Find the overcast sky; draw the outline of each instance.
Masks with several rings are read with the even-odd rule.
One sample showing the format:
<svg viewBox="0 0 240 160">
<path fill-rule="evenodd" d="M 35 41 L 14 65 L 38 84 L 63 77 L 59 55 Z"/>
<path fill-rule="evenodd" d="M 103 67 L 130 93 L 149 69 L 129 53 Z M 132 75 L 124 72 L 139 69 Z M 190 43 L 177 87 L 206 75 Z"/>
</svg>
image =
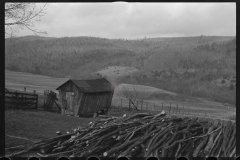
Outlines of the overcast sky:
<svg viewBox="0 0 240 160">
<path fill-rule="evenodd" d="M 46 14 L 42 17 L 40 22 L 35 22 L 36 29 L 48 32 L 43 36 L 54 37 L 89 36 L 93 37 L 112 38 L 137 39 L 137 38 L 164 37 L 195 36 L 205 35 L 228 36 L 236 36 L 236 3 L 137 3 L 115 2 L 113 3 L 49 3 L 46 9 Z M 33 33 L 25 29 L 21 30 L 14 26 L 14 29 L 18 30 L 17 36 L 33 35 Z"/>
</svg>

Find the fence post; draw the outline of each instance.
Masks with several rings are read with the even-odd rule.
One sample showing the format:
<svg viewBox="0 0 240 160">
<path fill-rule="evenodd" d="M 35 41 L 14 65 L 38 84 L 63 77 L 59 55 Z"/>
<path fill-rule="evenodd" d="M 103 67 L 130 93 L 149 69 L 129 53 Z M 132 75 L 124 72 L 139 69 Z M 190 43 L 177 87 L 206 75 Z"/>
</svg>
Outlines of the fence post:
<svg viewBox="0 0 240 160">
<path fill-rule="evenodd" d="M 141 109 L 142 111 L 143 101 L 143 100 L 141 100 Z"/>
<path fill-rule="evenodd" d="M 24 87 L 24 92 L 26 92 L 26 87 Z"/>
<path fill-rule="evenodd" d="M 45 101 L 46 91 L 44 89 L 44 103 L 43 108 L 45 108 Z"/>
<path fill-rule="evenodd" d="M 38 108 L 38 95 L 36 95 L 36 111 Z"/>
<path fill-rule="evenodd" d="M 153 110 L 155 110 L 155 104 L 154 102 L 154 106 Z"/>
<path fill-rule="evenodd" d="M 11 94 L 11 108 L 13 108 L 13 96 L 14 96 L 12 92 Z"/>
<path fill-rule="evenodd" d="M 17 103 L 17 108 L 19 108 L 18 103 L 18 94 L 16 90 Z"/>
<path fill-rule="evenodd" d="M 178 105 L 177 103 L 177 108 L 176 113 L 179 112 Z"/>
<path fill-rule="evenodd" d="M 147 101 L 146 110 L 148 110 L 148 103 Z"/>
<path fill-rule="evenodd" d="M 162 103 L 162 111 L 163 109 L 163 101 Z"/>
<path fill-rule="evenodd" d="M 36 94 L 36 90 L 32 91 L 35 93 L 33 94 Z"/>
</svg>

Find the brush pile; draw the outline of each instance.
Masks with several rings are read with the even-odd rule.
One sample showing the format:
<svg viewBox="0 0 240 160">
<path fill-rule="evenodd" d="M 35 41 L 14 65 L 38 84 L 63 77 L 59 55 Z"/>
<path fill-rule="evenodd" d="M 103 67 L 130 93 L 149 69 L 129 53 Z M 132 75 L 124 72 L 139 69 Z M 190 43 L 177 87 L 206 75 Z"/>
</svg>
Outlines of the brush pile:
<svg viewBox="0 0 240 160">
<path fill-rule="evenodd" d="M 211 156 L 218 157 L 236 157 L 236 122 L 215 120 L 210 121 L 205 119 L 193 118 L 186 117 L 182 118 L 169 116 L 164 113 L 161 113 L 154 115 L 147 113 L 138 113 L 127 117 L 112 117 L 100 120 L 89 124 L 88 127 L 75 129 L 75 132 L 41 141 L 34 143 L 16 151 L 8 156 L 19 156 L 28 152 L 35 151 L 39 156 L 46 157 L 61 157 L 65 156 L 70 157 L 88 157 L 92 156 L 101 157 L 147 157 L 151 156 L 160 157 L 177 157 L 181 156 L 190 157 L 207 157 Z"/>
</svg>

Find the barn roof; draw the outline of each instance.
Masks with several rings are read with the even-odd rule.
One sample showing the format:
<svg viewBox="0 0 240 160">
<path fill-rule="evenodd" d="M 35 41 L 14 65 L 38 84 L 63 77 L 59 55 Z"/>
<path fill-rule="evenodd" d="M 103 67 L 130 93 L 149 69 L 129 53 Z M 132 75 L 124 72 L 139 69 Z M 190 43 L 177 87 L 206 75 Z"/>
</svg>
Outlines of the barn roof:
<svg viewBox="0 0 240 160">
<path fill-rule="evenodd" d="M 104 78 L 100 78 L 100 79 L 83 80 L 78 80 L 70 79 L 66 82 L 59 86 L 56 90 L 57 90 L 67 83 L 70 82 L 74 83 L 82 92 L 87 93 L 98 92 L 102 92 L 111 91 L 111 93 L 114 89 L 114 88 L 110 82 Z"/>
</svg>

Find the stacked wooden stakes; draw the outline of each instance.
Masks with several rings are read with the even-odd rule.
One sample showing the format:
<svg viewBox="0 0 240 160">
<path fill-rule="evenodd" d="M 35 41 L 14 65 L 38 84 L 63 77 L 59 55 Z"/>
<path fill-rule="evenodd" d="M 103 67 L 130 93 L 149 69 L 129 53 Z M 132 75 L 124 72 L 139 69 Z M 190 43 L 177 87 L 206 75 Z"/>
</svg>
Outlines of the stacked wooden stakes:
<svg viewBox="0 0 240 160">
<path fill-rule="evenodd" d="M 60 111 L 61 111 L 61 109 L 56 102 L 57 98 L 57 94 L 55 92 L 46 90 L 45 92 L 44 90 L 44 102 L 43 109 L 48 111 L 52 111 L 52 107 L 54 103 L 56 104 Z"/>
<path fill-rule="evenodd" d="M 169 116 L 163 113 L 154 115 L 147 113 L 138 113 L 127 117 L 112 117 L 94 122 L 95 123 L 90 122 L 88 127 L 75 129 L 73 133 L 68 134 L 41 141 L 27 146 L 8 156 L 14 156 L 33 151 L 38 152 L 39 155 L 45 157 L 58 157 L 62 156 L 79 157 L 88 157 L 92 156 L 103 157 L 147 157 L 151 156 L 160 157 L 177 157 L 181 156 L 190 157 L 207 157 L 211 156 L 220 157 L 232 157 L 236 156 L 236 122 L 215 120 L 213 121 L 197 118 L 191 118 L 187 117 L 181 118 L 173 116 Z"/>
</svg>

